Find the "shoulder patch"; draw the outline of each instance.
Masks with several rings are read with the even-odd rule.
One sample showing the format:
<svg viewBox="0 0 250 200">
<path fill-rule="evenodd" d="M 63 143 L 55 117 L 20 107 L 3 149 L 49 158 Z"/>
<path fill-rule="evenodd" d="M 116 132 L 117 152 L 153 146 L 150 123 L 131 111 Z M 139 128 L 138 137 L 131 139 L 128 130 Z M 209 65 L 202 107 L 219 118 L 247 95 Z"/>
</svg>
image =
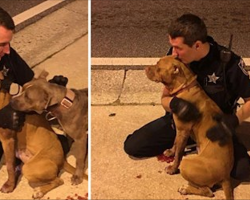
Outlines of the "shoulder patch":
<svg viewBox="0 0 250 200">
<path fill-rule="evenodd" d="M 246 76 L 249 76 L 249 74 L 247 70 L 246 71 L 246 67 L 245 63 L 242 58 L 241 58 L 238 64 L 238 65 L 242 71 Z"/>
</svg>

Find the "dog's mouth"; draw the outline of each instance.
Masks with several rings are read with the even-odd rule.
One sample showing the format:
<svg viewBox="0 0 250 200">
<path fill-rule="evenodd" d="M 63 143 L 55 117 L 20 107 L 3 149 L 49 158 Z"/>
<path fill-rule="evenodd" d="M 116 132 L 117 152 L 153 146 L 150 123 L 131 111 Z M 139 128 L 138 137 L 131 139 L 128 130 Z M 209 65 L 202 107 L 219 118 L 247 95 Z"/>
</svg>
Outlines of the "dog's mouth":
<svg viewBox="0 0 250 200">
<path fill-rule="evenodd" d="M 152 70 L 146 70 L 146 74 L 149 80 L 150 79 L 152 81 L 156 82 L 157 83 L 161 83 L 165 86 L 169 85 L 167 83 L 163 78 L 163 77 L 160 76 Z"/>
<path fill-rule="evenodd" d="M 22 111 L 19 107 L 16 101 L 17 100 L 11 99 L 10 102 L 10 104 L 13 109 L 18 111 Z"/>
<path fill-rule="evenodd" d="M 156 82 L 157 83 L 161 82 L 160 76 L 159 78 L 155 72 L 155 70 L 150 67 L 146 67 L 145 70 L 145 71 L 147 78 L 151 80 L 152 81 Z"/>
<path fill-rule="evenodd" d="M 164 86 L 168 86 L 168 85 L 163 79 L 161 82 Z"/>
</svg>

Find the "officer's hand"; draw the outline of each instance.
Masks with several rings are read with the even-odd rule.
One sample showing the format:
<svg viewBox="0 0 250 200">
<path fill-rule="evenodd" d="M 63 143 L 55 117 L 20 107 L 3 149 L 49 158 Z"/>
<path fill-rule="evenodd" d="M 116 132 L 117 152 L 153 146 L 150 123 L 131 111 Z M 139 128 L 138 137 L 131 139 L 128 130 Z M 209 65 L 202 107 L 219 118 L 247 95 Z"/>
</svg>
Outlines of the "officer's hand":
<svg viewBox="0 0 250 200">
<path fill-rule="evenodd" d="M 51 83 L 56 83 L 57 84 L 65 87 L 66 86 L 68 82 L 68 78 L 61 75 L 58 75 L 54 76 L 51 80 L 47 81 Z"/>
<path fill-rule="evenodd" d="M 4 90 L 5 91 L 9 92 L 11 84 L 12 84 L 12 81 L 7 78 L 6 78 L 2 80 L 0 80 L 0 88 Z"/>
<path fill-rule="evenodd" d="M 9 103 L 8 105 L 1 109 L 0 112 L 0 127 L 5 129 L 5 128 L 13 130 L 18 131 L 21 129 L 24 124 L 25 118 L 25 113 L 18 111 L 14 110 L 10 105 Z"/>
<path fill-rule="evenodd" d="M 235 114 L 229 115 L 223 114 L 225 115 L 222 115 L 221 119 L 220 119 L 222 123 L 224 123 L 232 132 L 233 133 L 234 133 L 236 128 L 239 126 L 239 122 L 238 118 Z"/>
<path fill-rule="evenodd" d="M 174 97 L 171 101 L 169 106 L 172 112 L 177 115 L 180 120 L 186 122 L 194 121 L 198 120 L 201 116 L 201 114 L 198 109 L 195 105 L 183 99 L 176 97 Z"/>
<path fill-rule="evenodd" d="M 162 98 L 165 97 L 169 97 L 170 95 L 169 89 L 165 87 L 164 86 L 162 93 Z"/>
</svg>

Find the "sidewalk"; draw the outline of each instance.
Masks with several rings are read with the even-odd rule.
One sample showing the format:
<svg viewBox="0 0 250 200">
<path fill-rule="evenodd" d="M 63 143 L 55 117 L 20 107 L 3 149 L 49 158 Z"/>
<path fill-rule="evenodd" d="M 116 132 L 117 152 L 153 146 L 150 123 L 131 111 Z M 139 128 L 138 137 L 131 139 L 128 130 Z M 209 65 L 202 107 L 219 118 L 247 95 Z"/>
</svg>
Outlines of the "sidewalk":
<svg viewBox="0 0 250 200">
<path fill-rule="evenodd" d="M 100 68 L 91 71 L 91 100 L 92 104 L 91 111 L 91 195 L 92 199 L 209 199 L 204 197 L 192 195 L 182 196 L 177 191 L 179 187 L 187 183 L 179 174 L 171 176 L 166 174 L 165 169 L 169 164 L 165 162 L 161 162 L 155 157 L 147 159 L 136 160 L 130 159 L 123 149 L 123 144 L 127 136 L 147 123 L 156 119 L 164 115 L 164 111 L 160 104 L 160 98 L 162 85 L 148 80 L 143 70 L 109 70 Z M 239 184 L 234 190 L 235 199 L 249 199 L 250 194 L 249 187 L 249 182 Z M 248 129 L 246 129 L 246 135 L 242 136 L 244 143 L 250 148 L 250 135 Z M 220 189 L 214 193 L 216 196 L 210 199 L 224 199 L 224 192 Z"/>
<path fill-rule="evenodd" d="M 71 3 L 50 14 L 33 24 L 28 26 L 15 34 L 13 40 L 12 45 L 32 68 L 38 74 L 42 69 L 46 69 L 49 73 L 49 79 L 55 75 L 63 75 L 69 78 L 68 87 L 78 89 L 83 88 L 88 86 L 88 1 L 76 0 Z M 82 184 L 75 186 L 71 185 L 71 175 L 65 172 L 62 172 L 61 176 L 64 181 L 63 185 L 54 189 L 45 195 L 43 199 L 84 199 L 86 194 L 88 193 L 88 183 L 85 179 Z M 28 185 L 27 180 L 22 176 L 14 192 L 8 194 L 0 193 L 0 199 L 32 199 L 33 189 Z M 0 172 L 1 177 L 0 186 L 7 180 L 6 165 L 2 165 Z M 75 166 L 75 159 L 73 155 L 74 149 L 68 154 L 68 159 L 71 164 Z"/>
</svg>

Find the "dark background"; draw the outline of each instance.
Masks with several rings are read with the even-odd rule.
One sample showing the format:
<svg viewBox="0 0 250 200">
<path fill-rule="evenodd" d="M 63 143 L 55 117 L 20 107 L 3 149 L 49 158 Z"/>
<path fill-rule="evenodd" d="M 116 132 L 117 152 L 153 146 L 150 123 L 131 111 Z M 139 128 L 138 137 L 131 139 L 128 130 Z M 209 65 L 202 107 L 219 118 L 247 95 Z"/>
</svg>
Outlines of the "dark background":
<svg viewBox="0 0 250 200">
<path fill-rule="evenodd" d="M 12 17 L 18 14 L 23 12 L 24 11 L 37 5 L 47 0 L 0 0 L 0 7 L 1 7 L 7 11 L 9 12 L 9 13 Z"/>
<path fill-rule="evenodd" d="M 230 34 L 233 34 L 233 43 L 232 50 L 244 57 L 250 57 L 250 0 L 91 0 L 91 57 L 159 57 L 164 55 L 169 47 L 167 35 L 167 26 L 171 20 L 183 14 L 188 12 L 199 15 L 205 21 L 210 35 L 221 44 L 225 46 L 229 45 Z"/>
</svg>

